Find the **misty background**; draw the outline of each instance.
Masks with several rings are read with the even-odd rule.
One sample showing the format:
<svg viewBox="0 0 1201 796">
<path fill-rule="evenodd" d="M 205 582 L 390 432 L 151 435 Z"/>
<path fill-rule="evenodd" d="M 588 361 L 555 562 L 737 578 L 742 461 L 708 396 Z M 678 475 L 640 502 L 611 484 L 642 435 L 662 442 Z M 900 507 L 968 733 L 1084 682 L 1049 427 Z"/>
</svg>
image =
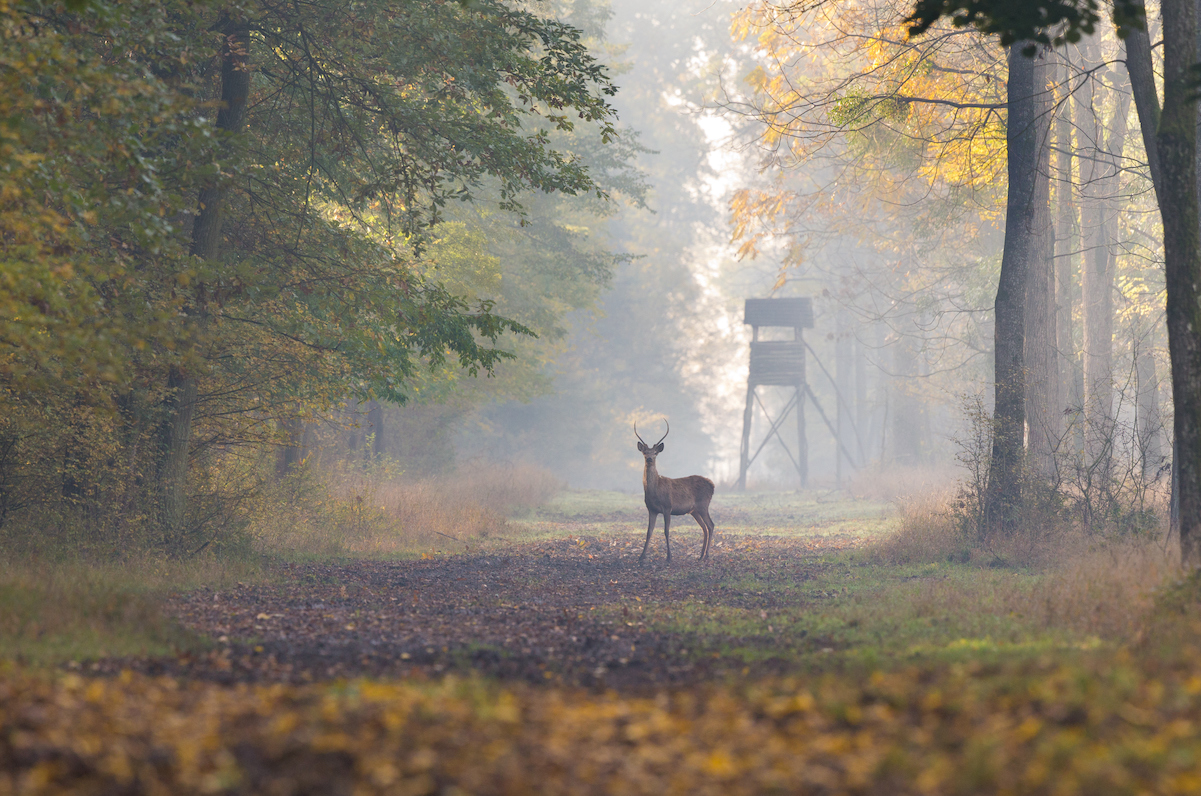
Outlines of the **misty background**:
<svg viewBox="0 0 1201 796">
<path fill-rule="evenodd" d="M 661 466 L 666 474 L 704 473 L 725 486 L 737 480 L 751 329 L 742 322 L 745 298 L 808 296 L 813 300 L 816 327 L 804 333 L 809 344 L 808 383 L 832 425 L 840 423 L 852 461 L 836 459 L 834 435 L 811 405 L 806 409 L 811 486 L 832 487 L 860 470 L 892 465 L 949 465 L 964 392 L 983 383 L 988 363 L 980 348 L 956 354 L 954 383 L 930 377 L 948 358 L 928 345 L 924 331 L 947 347 L 946 330 L 929 322 L 930 312 L 905 308 L 872 273 L 882 257 L 851 235 L 827 232 L 799 264 L 788 259 L 787 243 L 768 243 L 752 256 L 738 254 L 729 205 L 736 190 L 762 179 L 763 153 L 756 144 L 759 125 L 736 107 L 755 54 L 731 34 L 732 3 L 637 2 L 616 0 L 610 4 L 562 3 L 562 18 L 588 31 L 617 73 L 617 107 L 626 144 L 637 144 L 631 160 L 645 189 L 644 203 L 619 193 L 611 212 L 580 218 L 576 230 L 615 259 L 593 299 L 566 310 L 536 345 L 539 361 L 533 371 L 503 364 L 497 380 L 484 380 L 471 396 L 386 406 L 371 416 L 360 407 L 358 434 L 376 434 L 374 451 L 395 458 L 409 475 L 433 474 L 469 462 L 519 462 L 544 466 L 574 487 L 639 490 L 641 458 L 635 454 L 633 423 L 650 442 L 662 435 L 664 417 L 672 424 Z M 787 453 L 773 440 L 749 468 L 750 487 L 795 489 L 798 477 Z M 777 417 L 792 391 L 762 386 L 758 391 L 771 414 Z M 770 423 L 756 406 L 750 450 L 758 449 Z M 505 370 L 520 370 L 521 394 L 489 382 L 505 382 Z M 783 427 L 795 454 L 795 420 L 790 417 Z M 505 279 L 521 279 L 509 266 Z M 999 252 L 1000 236 L 989 242 Z"/>
</svg>

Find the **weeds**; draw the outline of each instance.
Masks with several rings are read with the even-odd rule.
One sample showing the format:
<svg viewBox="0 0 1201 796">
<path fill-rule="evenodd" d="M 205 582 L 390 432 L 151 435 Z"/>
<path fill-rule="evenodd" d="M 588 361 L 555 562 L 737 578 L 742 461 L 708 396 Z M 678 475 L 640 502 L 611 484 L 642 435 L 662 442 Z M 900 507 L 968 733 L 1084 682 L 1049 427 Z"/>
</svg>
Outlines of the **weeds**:
<svg viewBox="0 0 1201 796">
<path fill-rule="evenodd" d="M 899 506 L 896 531 L 879 542 L 871 549 L 877 561 L 893 565 L 939 562 L 966 562 L 970 557 L 970 540 L 965 533 L 959 506 L 948 499 L 944 494 L 929 493 L 905 501 Z"/>
<path fill-rule="evenodd" d="M 1154 610 L 1156 593 L 1180 571 L 1177 551 L 1146 537 L 1106 539 L 1071 528 L 1031 528 L 1005 539 L 974 540 L 965 532 L 960 501 L 934 494 L 902 505 L 896 531 L 868 549 L 869 559 L 888 566 L 946 562 L 957 562 L 984 569 L 999 569 L 999 577 L 981 576 L 971 583 L 932 582 L 912 597 L 925 605 L 921 611 L 1002 613 L 1022 618 L 1034 632 L 1066 630 L 1081 636 L 1094 636 L 1122 643 L 1134 637 Z M 906 601 L 905 595 L 889 595 L 889 601 Z M 1031 577 L 1016 577 L 1017 572 L 1028 572 Z"/>
<path fill-rule="evenodd" d="M 267 553 L 294 556 L 366 556 L 402 554 L 469 544 L 504 535 L 508 517 L 533 510 L 563 488 L 563 484 L 543 469 L 525 465 L 467 468 L 455 474 L 426 479 L 407 478 L 393 463 L 366 465 L 341 465 L 319 474 L 301 467 L 291 473 L 276 494 L 266 499 L 275 503 L 275 511 L 264 506 L 251 530 L 258 549 Z"/>
</svg>

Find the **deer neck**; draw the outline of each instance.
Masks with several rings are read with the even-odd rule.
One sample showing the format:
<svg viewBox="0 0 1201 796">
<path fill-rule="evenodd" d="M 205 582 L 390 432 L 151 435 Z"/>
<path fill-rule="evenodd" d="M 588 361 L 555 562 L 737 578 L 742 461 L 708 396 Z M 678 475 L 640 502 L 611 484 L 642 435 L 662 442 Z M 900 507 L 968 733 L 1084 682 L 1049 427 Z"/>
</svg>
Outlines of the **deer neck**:
<svg viewBox="0 0 1201 796">
<path fill-rule="evenodd" d="M 654 461 L 645 464 L 643 481 L 644 487 L 644 491 L 648 493 L 656 493 L 659 491 L 662 478 L 658 473 Z"/>
</svg>

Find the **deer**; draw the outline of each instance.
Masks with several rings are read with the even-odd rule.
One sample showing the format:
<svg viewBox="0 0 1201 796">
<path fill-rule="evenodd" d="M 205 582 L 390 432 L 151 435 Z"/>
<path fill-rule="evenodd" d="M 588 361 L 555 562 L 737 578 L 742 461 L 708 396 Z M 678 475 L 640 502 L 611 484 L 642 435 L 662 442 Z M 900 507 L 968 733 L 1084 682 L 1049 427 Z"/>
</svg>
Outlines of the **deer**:
<svg viewBox="0 0 1201 796">
<path fill-rule="evenodd" d="M 645 504 L 649 514 L 647 534 L 642 553 L 639 558 L 640 565 L 647 553 L 658 515 L 663 515 L 668 566 L 671 562 L 669 530 L 672 516 L 690 514 L 702 528 L 704 536 L 700 560 L 707 559 L 714 528 L 708 509 L 715 490 L 714 484 L 710 479 L 697 475 L 680 478 L 666 478 L 657 473 L 656 457 L 664 450 L 663 441 L 670 432 L 670 426 L 664 418 L 668 430 L 655 445 L 647 445 L 638 433 L 635 422 L 634 429 L 638 442 L 637 447 L 645 459 L 643 478 Z"/>
</svg>

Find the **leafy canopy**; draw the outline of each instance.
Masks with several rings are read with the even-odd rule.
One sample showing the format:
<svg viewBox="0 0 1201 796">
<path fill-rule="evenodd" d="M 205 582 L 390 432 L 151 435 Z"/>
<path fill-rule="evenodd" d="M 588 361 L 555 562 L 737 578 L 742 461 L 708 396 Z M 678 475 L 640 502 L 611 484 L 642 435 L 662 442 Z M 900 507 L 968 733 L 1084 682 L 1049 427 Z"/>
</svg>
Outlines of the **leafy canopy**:
<svg viewBox="0 0 1201 796">
<path fill-rule="evenodd" d="M 947 17 L 955 28 L 973 27 L 985 34 L 997 34 L 1003 47 L 1017 42 L 1030 42 L 1053 46 L 1077 42 L 1085 35 L 1093 35 L 1101 18 L 1101 4 L 1096 0 L 918 0 L 907 20 L 911 37 L 923 34 L 941 18 Z M 1112 14 L 1120 36 L 1131 27 L 1139 28 L 1145 23 L 1144 3 L 1140 0 L 1113 0 Z"/>
</svg>

